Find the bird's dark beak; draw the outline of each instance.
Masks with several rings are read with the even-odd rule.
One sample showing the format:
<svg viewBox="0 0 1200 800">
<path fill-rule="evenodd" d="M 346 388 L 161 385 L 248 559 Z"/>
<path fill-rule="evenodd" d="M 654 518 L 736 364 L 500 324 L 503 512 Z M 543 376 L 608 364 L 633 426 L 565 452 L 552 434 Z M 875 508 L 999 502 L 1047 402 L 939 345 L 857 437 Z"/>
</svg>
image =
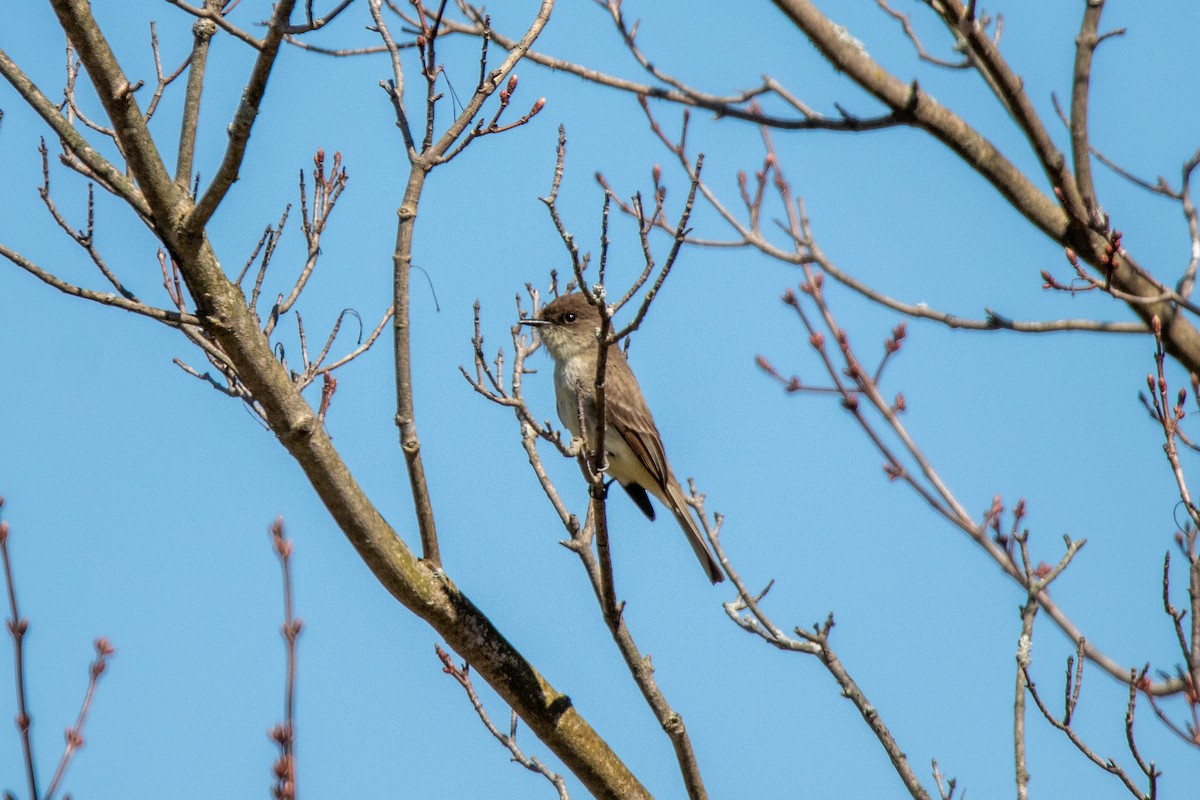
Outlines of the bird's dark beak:
<svg viewBox="0 0 1200 800">
<path fill-rule="evenodd" d="M 545 326 L 549 323 L 545 320 L 533 318 L 527 318 L 518 320 L 518 325 L 527 325 L 537 327 Z"/>
</svg>

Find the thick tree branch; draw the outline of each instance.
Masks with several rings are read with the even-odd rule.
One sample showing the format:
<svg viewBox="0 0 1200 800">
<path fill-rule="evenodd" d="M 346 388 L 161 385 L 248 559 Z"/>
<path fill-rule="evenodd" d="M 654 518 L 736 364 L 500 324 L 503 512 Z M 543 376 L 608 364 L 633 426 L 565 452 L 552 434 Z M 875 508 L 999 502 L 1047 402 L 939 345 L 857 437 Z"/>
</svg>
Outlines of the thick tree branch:
<svg viewBox="0 0 1200 800">
<path fill-rule="evenodd" d="M 648 797 L 644 788 L 572 706 L 570 699 L 556 691 L 442 572 L 422 564 L 384 520 L 351 475 L 317 417 L 276 358 L 241 290 L 229 281 L 201 227 L 225 192 L 210 189 L 211 207 L 196 215 L 187 192 L 173 182 L 149 134 L 115 58 L 83 0 L 53 0 L 54 8 L 89 73 L 128 161 L 132 177 L 145 195 L 143 207 L 180 272 L 195 303 L 200 324 L 224 354 L 281 443 L 297 461 L 336 522 L 383 585 L 408 608 L 427 622 L 480 673 L 598 798 Z M 293 4 L 285 1 L 278 4 L 269 40 L 288 19 L 285 10 Z M 260 60 L 251 81 L 251 92 L 265 84 L 266 61 Z M 243 142 L 232 142 L 227 161 L 236 170 Z M 241 121 L 245 126 L 257 100 L 243 102 Z"/>
<path fill-rule="evenodd" d="M 1117 268 L 1106 274 L 1101 261 L 1106 246 L 1104 225 L 1097 206 L 1087 200 L 1023 91 L 1023 83 L 999 55 L 997 41 L 987 35 L 984 21 L 976 17 L 974 1 L 965 6 L 958 0 L 946 0 L 931 4 L 954 33 L 957 41 L 1027 137 L 1053 187 L 1055 197 L 1046 194 L 977 130 L 922 91 L 916 81 L 904 83 L 873 60 L 843 26 L 836 25 L 809 0 L 772 0 L 811 41 L 828 61 L 891 110 L 875 120 L 865 120 L 843 113 L 841 120 L 825 120 L 785 91 L 775 80 L 766 77 L 762 86 L 732 97 L 709 96 L 662 72 L 643 56 L 639 60 L 662 84 L 642 84 L 608 75 L 572 62 L 532 52 L 526 55 L 531 61 L 624 91 L 714 111 L 720 117 L 730 116 L 781 129 L 823 128 L 852 131 L 906 124 L 929 132 L 980 174 L 1023 216 L 1059 244 L 1071 248 L 1121 294 L 1146 325 L 1154 315 L 1162 319 L 1168 351 L 1191 371 L 1200 371 L 1200 331 L 1181 314 L 1176 304 L 1186 293 L 1169 293 L 1125 251 L 1121 251 Z M 803 120 L 780 119 L 766 114 L 754 105 L 754 97 L 772 91 L 802 113 Z M 446 30 L 482 36 L 481 13 L 461 0 L 458 5 L 473 23 L 442 22 Z M 606 4 L 636 57 L 640 54 L 612 4 Z M 1098 10 L 1090 5 L 1083 32 L 1098 22 Z M 1076 139 L 1084 132 L 1086 114 L 1077 115 Z M 489 32 L 491 38 L 507 48 L 512 42 L 500 34 Z M 1077 97 L 1086 98 L 1086 83 L 1077 85 Z M 1077 70 L 1091 71 L 1080 57 Z M 1105 36 L 1085 46 L 1092 48 Z"/>
</svg>

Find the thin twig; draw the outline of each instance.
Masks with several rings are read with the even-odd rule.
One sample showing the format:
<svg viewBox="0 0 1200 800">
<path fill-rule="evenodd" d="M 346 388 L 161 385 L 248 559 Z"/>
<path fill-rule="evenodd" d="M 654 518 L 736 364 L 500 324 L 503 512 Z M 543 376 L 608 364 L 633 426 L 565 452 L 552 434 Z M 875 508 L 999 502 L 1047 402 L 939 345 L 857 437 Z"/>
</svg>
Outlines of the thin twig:
<svg viewBox="0 0 1200 800">
<path fill-rule="evenodd" d="M 668 86 L 642 83 L 621 78 L 531 49 L 525 57 L 530 61 L 554 70 L 576 75 L 586 80 L 638 96 L 659 99 L 712 111 L 718 115 L 789 130 L 824 130 L 867 131 L 905 125 L 902 115 L 893 113 L 872 117 L 862 117 L 845 113 L 838 117 L 830 117 L 810 112 L 798 118 L 767 114 L 758 106 L 747 106 L 749 102 L 769 92 L 778 93 L 774 79 L 766 77 L 761 85 L 727 96 L 712 95 L 690 87 L 679 89 Z M 471 18 L 472 24 L 446 20 L 442 23 L 448 32 L 482 36 L 485 29 L 482 12 L 460 1 L 459 7 Z M 518 42 L 491 30 L 490 38 L 509 51 L 517 47 Z"/>
<path fill-rule="evenodd" d="M 88 715 L 91 708 L 99 678 L 106 670 L 108 661 L 116 652 L 106 638 L 102 637 L 95 640 L 94 645 L 96 657 L 89 667 L 89 679 L 82 704 L 74 725 L 66 730 L 65 736 L 66 742 L 63 754 L 44 796 L 45 800 L 52 800 L 66 773 L 68 767 L 77 751 L 84 746 L 83 730 Z"/>
<path fill-rule="evenodd" d="M 34 754 L 31 734 L 32 718 L 28 708 L 23 641 L 29 627 L 29 621 L 20 615 L 8 543 L 10 527 L 6 520 L 0 520 L 0 558 L 2 562 L 10 616 L 6 624 L 14 645 L 15 677 L 17 700 L 17 715 L 15 721 L 21 741 L 23 760 L 29 796 L 33 800 L 38 800 L 39 796 Z M 0 496 L 0 511 L 4 504 L 4 498 Z"/>
<path fill-rule="evenodd" d="M 761 638 L 777 649 L 816 656 L 841 688 L 842 695 L 851 701 L 875 736 L 911 796 L 917 800 L 928 800 L 929 796 L 909 764 L 907 757 L 887 726 L 880 712 L 853 678 L 831 646 L 830 635 L 834 626 L 833 613 L 829 614 L 824 622 L 813 625 L 811 629 L 796 626 L 790 635 L 786 634 L 763 609 L 762 602 L 775 581 L 770 581 L 761 592 L 752 593 L 724 550 L 719 536 L 724 519 L 719 513 L 714 515 L 715 523 L 711 523 L 705 509 L 704 498 L 689 480 L 690 494 L 689 503 L 696 509 L 710 544 L 724 571 L 738 592 L 737 599 L 722 604 L 727 616 L 742 629 Z"/>
<path fill-rule="evenodd" d="M 276 800 L 296 800 L 296 774 L 295 747 L 296 731 L 294 714 L 297 640 L 303 626 L 302 620 L 295 617 L 290 563 L 293 547 L 285 532 L 282 518 L 277 518 L 269 528 L 273 547 L 281 567 L 283 587 L 285 618 L 281 630 L 285 642 L 286 664 L 284 721 L 271 730 L 271 737 L 280 748 L 280 755 L 273 765 L 274 783 L 272 787 L 272 797 Z"/>
<path fill-rule="evenodd" d="M 468 664 L 456 665 L 450 654 L 436 644 L 435 651 L 443 666 L 443 672 L 453 678 L 464 690 L 469 701 L 487 730 L 511 755 L 514 762 L 530 771 L 542 776 L 553 785 L 560 800 L 569 800 L 569 795 L 564 778 L 550 769 L 535 756 L 526 756 L 517 744 L 516 737 L 518 716 L 512 711 L 509 730 L 507 734 L 498 729 L 487 713 L 471 681 Z"/>
<path fill-rule="evenodd" d="M 6 259 L 45 283 L 65 294 L 85 299 L 141 315 L 175 327 L 183 325 L 200 325 L 200 320 L 192 314 L 158 308 L 111 293 L 98 292 L 73 285 L 48 272 L 5 245 L 0 244 L 0 256 Z"/>
<path fill-rule="evenodd" d="M 150 24 L 151 34 L 151 44 L 157 79 L 155 90 L 144 114 L 144 119 L 148 122 L 154 114 L 166 88 L 177 79 L 188 66 L 191 61 L 191 55 L 184 59 L 180 65 L 169 74 L 164 73 L 159 48 L 159 43 L 155 24 L 152 20 Z"/>
</svg>

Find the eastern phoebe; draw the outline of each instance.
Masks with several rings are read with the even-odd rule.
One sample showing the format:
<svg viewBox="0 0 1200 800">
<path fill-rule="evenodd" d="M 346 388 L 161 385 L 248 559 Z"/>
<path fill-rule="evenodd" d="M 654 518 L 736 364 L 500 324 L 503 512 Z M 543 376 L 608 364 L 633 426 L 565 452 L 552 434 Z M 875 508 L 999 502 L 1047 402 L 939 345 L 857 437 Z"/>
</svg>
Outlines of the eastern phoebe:
<svg viewBox="0 0 1200 800">
<path fill-rule="evenodd" d="M 690 513 L 681 488 L 669 466 L 659 433 L 636 380 L 620 348 L 613 346 L 607 350 L 605 385 L 605 446 L 609 475 L 619 483 L 650 520 L 656 516 L 647 496 L 648 491 L 673 513 L 711 581 L 715 584 L 724 580 L 721 570 Z M 562 295 L 541 308 L 535 318 L 522 320 L 520 324 L 533 325 L 555 364 L 554 377 L 558 417 L 575 438 L 580 436 L 578 393 L 582 393 L 583 416 L 587 423 L 590 442 L 594 442 L 596 412 L 595 389 L 597 362 L 600 345 L 597 335 L 601 325 L 600 313 L 580 292 Z"/>
</svg>

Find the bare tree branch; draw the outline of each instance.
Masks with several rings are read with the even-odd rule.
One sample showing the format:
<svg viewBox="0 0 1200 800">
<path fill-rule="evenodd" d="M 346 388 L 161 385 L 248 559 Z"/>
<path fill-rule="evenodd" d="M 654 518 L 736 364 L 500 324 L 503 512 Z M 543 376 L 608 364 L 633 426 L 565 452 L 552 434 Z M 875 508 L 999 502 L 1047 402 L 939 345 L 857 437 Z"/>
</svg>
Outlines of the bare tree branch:
<svg viewBox="0 0 1200 800">
<path fill-rule="evenodd" d="M 434 647 L 439 659 L 443 665 L 443 672 L 449 675 L 464 689 L 469 701 L 487 730 L 512 756 L 512 760 L 528 770 L 544 777 L 554 788 L 560 800 L 570 800 L 564 778 L 551 770 L 535 756 L 526 756 L 517 743 L 516 738 L 518 718 L 516 711 L 512 712 L 509 732 L 506 734 L 499 730 L 488 715 L 470 679 L 468 664 L 455 665 L 451 656 L 439 646 Z"/>
<path fill-rule="evenodd" d="M 0 255 L 48 285 L 64 293 L 145 316 L 173 326 L 188 324 L 195 325 L 201 321 L 194 315 L 154 307 L 115 294 L 95 291 L 79 287 L 62 280 L 38 266 L 7 246 L 0 243 Z"/>
<path fill-rule="evenodd" d="M 272 770 L 275 781 L 271 791 L 274 800 L 295 800 L 297 793 L 295 748 L 296 730 L 294 710 L 295 694 L 297 640 L 304 623 L 294 615 L 291 565 L 292 543 L 286 536 L 282 518 L 277 518 L 270 527 L 273 547 L 281 566 L 284 600 L 284 621 L 281 630 L 285 643 L 285 700 L 284 721 L 271 730 L 271 737 L 280 748 L 280 756 L 275 763 Z"/>
<path fill-rule="evenodd" d="M 179 144 L 176 162 L 175 181 L 186 187 L 191 182 L 194 169 L 194 155 L 199 123 L 200 108 L 210 43 L 217 30 L 217 24 L 210 18 L 198 19 L 193 26 L 193 44 L 180 124 Z M 216 13 L 220 0 L 205 0 L 205 8 Z"/>
<path fill-rule="evenodd" d="M 256 38 L 247 32 L 233 25 L 227 21 L 221 8 L 222 3 L 218 0 L 212 3 L 206 0 L 204 7 L 199 8 L 191 6 L 182 0 L 165 0 L 171 5 L 197 17 L 211 22 L 226 32 L 257 50 L 262 50 L 265 45 L 265 41 Z"/>
<path fill-rule="evenodd" d="M 17 715 L 15 721 L 21 741 L 23 767 L 31 800 L 37 800 L 39 792 L 31 733 L 32 718 L 29 710 L 25 675 L 24 636 L 29 626 L 28 620 L 20 615 L 8 543 L 10 527 L 6 520 L 0 520 L 0 554 L 10 615 L 6 626 L 13 641 L 15 667 L 14 672 L 17 700 Z M 5 500 L 0 496 L 0 510 Z"/>
<path fill-rule="evenodd" d="M 745 120 L 788 130 L 823 130 L 866 131 L 906 125 L 902 116 L 894 113 L 873 117 L 862 117 L 843 112 L 836 118 L 824 116 L 793 102 L 788 103 L 802 112 L 802 117 L 798 119 L 766 114 L 758 107 L 745 107 L 745 103 L 770 91 L 788 100 L 784 89 L 773 79 L 765 75 L 762 85 L 730 96 L 713 95 L 688 87 L 679 89 L 641 83 L 617 77 L 530 49 L 526 56 L 528 60 L 554 70 L 574 74 L 586 80 L 640 96 L 655 98 L 712 111 L 719 116 Z M 460 1 L 459 6 L 473 22 L 468 24 L 446 19 L 441 23 L 447 32 L 481 36 L 485 28 L 481 11 Z M 513 50 L 519 42 L 490 30 L 488 35 L 503 48 Z"/>
<path fill-rule="evenodd" d="M 596 797 L 644 797 L 648 794 L 624 764 L 577 712 L 567 697 L 555 690 L 455 586 L 446 574 L 415 557 L 369 501 L 334 448 L 321 423 L 271 349 L 241 291 L 228 280 L 201 226 L 210 217 L 225 191 L 209 187 L 209 208 L 196 214 L 189 189 L 176 184 L 161 159 L 116 60 L 84 0 L 53 0 L 54 9 L 89 75 L 128 162 L 130 180 L 119 174 L 111 180 L 138 187 L 132 205 L 152 224 L 195 305 L 195 314 L 204 333 L 238 382 L 237 391 L 250 398 L 277 437 L 297 461 L 336 522 L 383 585 L 407 607 L 431 624 L 484 677 Z M 461 134 L 489 94 L 501 85 L 522 53 L 512 53 L 468 105 L 468 111 L 426 155 L 432 163 Z M 82 141 L 39 94 L 26 90 L 28 98 L 69 141 Z M 287 23 L 292 2 L 277 3 L 268 41 Z M 260 57 L 248 94 L 255 95 L 272 57 Z M 529 43 L 545 23 L 550 8 L 547 1 L 528 35 Z M 231 141 L 227 162 L 236 168 L 244 142 Z M 0 59 L 0 71 L 11 81 L 21 76 Z M 255 108 L 258 100 L 249 95 L 240 109 L 244 112 Z M 249 121 L 243 117 L 234 129 L 243 136 Z M 407 275 L 408 260 L 404 259 L 401 274 Z M 88 157 L 89 150 L 79 145 L 78 151 Z"/>
<path fill-rule="evenodd" d="M 773 586 L 773 580 L 759 593 L 752 592 L 728 557 L 720 541 L 723 518 L 719 513 L 715 515 L 715 524 L 710 524 L 704 505 L 704 497 L 691 485 L 691 504 L 696 508 L 714 552 L 738 593 L 737 599 L 723 604 L 727 616 L 742 629 L 761 638 L 769 644 L 783 651 L 816 656 L 841 688 L 842 695 L 852 702 L 882 747 L 909 794 L 916 800 L 928 800 L 929 796 L 910 766 L 906 755 L 883 720 L 882 715 L 847 670 L 831 646 L 830 635 L 834 626 L 833 613 L 824 622 L 812 626 L 811 630 L 797 626 L 793 630 L 794 637 L 786 634 L 763 609 L 762 601 Z"/>
<path fill-rule="evenodd" d="M 102 184 L 130 204 L 139 215 L 145 218 L 150 216 L 150 207 L 136 184 L 100 155 L 70 124 L 59 110 L 6 54 L 0 49 L 0 74 L 11 84 L 29 105 L 54 131 L 66 150 L 100 178 Z"/>
<path fill-rule="evenodd" d="M 223 159 L 209 187 L 188 215 L 184 226 L 194 233 L 203 228 L 237 178 L 253 125 L 266 89 L 267 81 L 275 62 L 282 37 L 287 31 L 287 22 L 294 6 L 294 0 L 281 0 L 276 4 L 255 64 L 241 96 L 241 102 L 229 127 L 229 142 Z"/>
</svg>

